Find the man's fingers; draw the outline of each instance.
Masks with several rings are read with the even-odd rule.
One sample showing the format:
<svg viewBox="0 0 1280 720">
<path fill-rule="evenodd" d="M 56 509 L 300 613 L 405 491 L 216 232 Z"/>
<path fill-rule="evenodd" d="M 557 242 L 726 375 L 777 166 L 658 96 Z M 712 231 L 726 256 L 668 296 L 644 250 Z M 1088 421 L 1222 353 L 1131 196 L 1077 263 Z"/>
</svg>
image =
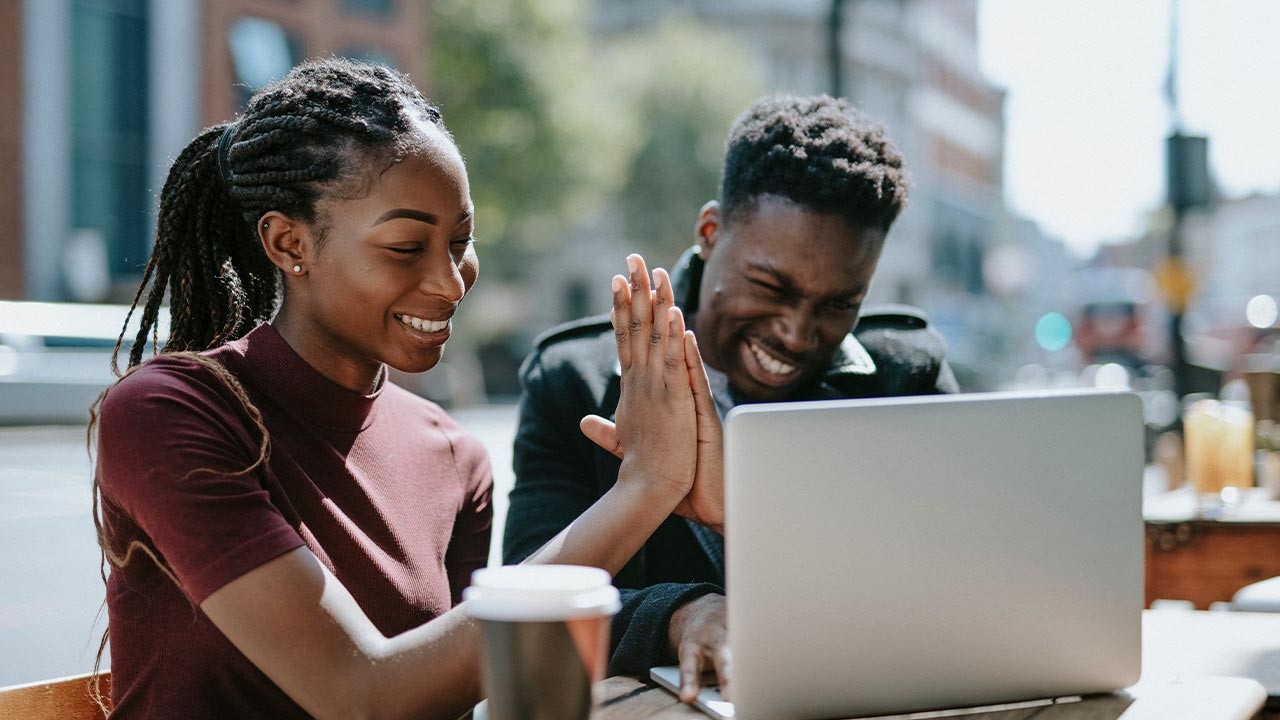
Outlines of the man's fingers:
<svg viewBox="0 0 1280 720">
<path fill-rule="evenodd" d="M 683 336 L 684 355 L 691 389 L 693 394 L 696 413 L 701 420 L 719 419 L 713 394 L 710 388 L 707 374 L 699 352 L 695 335 L 692 331 L 684 331 Z M 720 430 L 718 421 L 715 428 L 708 428 L 716 431 Z"/>
<path fill-rule="evenodd" d="M 711 652 L 713 664 L 717 675 L 720 694 L 724 700 L 732 702 L 730 685 L 732 673 L 732 657 L 729 647 L 724 644 L 718 644 Z"/>
<path fill-rule="evenodd" d="M 630 367 L 632 361 L 630 343 L 631 303 L 630 290 L 627 279 L 619 274 L 612 279 L 612 286 L 613 306 L 610 317 L 614 329 L 620 366 L 625 370 Z"/>
<path fill-rule="evenodd" d="M 586 437 L 603 449 L 621 459 L 624 455 L 616 426 L 613 422 L 596 415 L 589 415 L 582 418 L 580 422 L 580 429 Z"/>
<path fill-rule="evenodd" d="M 681 682 L 679 695 L 682 702 L 691 703 L 697 698 L 701 685 L 701 675 L 703 668 L 703 655 L 701 646 L 692 642 L 686 642 L 681 645 L 679 652 L 679 662 Z"/>
<path fill-rule="evenodd" d="M 636 253 L 627 257 L 629 273 L 631 307 L 629 323 L 632 364 L 643 366 L 647 364 L 649 348 L 649 338 L 653 323 L 652 310 L 650 302 L 650 283 L 647 269 L 642 257 Z"/>
</svg>

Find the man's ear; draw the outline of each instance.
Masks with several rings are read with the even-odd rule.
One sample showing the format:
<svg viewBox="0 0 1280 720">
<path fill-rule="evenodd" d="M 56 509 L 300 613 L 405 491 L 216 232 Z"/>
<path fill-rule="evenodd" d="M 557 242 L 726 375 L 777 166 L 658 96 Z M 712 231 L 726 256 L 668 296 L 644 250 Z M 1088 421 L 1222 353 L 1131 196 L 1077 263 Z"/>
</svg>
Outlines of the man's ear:
<svg viewBox="0 0 1280 720">
<path fill-rule="evenodd" d="M 278 211 L 271 211 L 259 217 L 256 231 L 263 248 L 271 262 L 279 268 L 286 276 L 299 276 L 307 271 L 307 261 L 314 252 L 314 245 L 306 226 L 292 218 Z"/>
<path fill-rule="evenodd" d="M 698 255 L 704 262 L 709 261 L 723 229 L 721 210 L 719 202 L 714 199 L 704 204 L 700 211 L 695 227 L 695 241 L 699 249 Z"/>
</svg>

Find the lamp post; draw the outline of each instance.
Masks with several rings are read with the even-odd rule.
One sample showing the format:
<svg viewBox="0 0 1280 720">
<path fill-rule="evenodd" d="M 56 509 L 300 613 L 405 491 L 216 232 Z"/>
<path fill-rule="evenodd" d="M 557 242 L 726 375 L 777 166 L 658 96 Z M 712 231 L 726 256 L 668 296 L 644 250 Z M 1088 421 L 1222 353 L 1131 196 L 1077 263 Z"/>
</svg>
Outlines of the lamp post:
<svg viewBox="0 0 1280 720">
<path fill-rule="evenodd" d="M 1195 280 L 1184 258 L 1186 251 L 1183 235 L 1183 220 L 1189 210 L 1207 206 L 1211 198 L 1207 161 L 1207 137 L 1187 134 L 1183 131 L 1177 92 L 1179 0 L 1170 0 L 1170 20 L 1169 55 L 1165 92 L 1169 107 L 1172 130 L 1166 141 L 1166 174 L 1167 198 L 1172 214 L 1167 257 L 1156 269 L 1157 284 L 1171 312 L 1170 333 L 1175 391 L 1180 397 L 1191 391 L 1190 366 L 1183 329 L 1183 315 L 1195 288 Z"/>
<path fill-rule="evenodd" d="M 828 35 L 829 93 L 834 97 L 839 97 L 843 95 L 843 40 L 844 10 L 845 0 L 831 0 L 830 11 L 828 21 Z"/>
</svg>

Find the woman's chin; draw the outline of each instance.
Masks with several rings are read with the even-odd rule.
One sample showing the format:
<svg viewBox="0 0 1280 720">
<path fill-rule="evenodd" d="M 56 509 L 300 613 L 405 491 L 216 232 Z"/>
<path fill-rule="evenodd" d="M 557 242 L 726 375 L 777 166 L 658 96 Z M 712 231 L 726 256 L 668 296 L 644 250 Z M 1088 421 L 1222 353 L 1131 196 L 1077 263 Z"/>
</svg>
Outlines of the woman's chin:
<svg viewBox="0 0 1280 720">
<path fill-rule="evenodd" d="M 398 358 L 394 361 L 388 361 L 387 365 L 396 370 L 404 373 L 415 374 L 427 372 L 438 365 L 442 357 L 442 348 L 438 348 L 434 353 L 404 358 Z"/>
</svg>

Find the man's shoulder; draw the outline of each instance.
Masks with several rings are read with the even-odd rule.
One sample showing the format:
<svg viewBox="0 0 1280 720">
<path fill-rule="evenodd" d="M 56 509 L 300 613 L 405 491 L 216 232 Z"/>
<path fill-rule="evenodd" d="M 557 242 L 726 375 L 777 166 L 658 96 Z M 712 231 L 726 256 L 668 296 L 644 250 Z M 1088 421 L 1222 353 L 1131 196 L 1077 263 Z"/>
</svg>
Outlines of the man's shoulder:
<svg viewBox="0 0 1280 720">
<path fill-rule="evenodd" d="M 533 349 L 521 368 L 521 376 L 526 385 L 533 380 L 561 387 L 583 383 L 590 387 L 594 396 L 602 395 L 617 366 L 616 345 L 613 336 L 612 326 L 607 315 L 579 319 L 556 326 L 544 332 L 535 339 Z"/>
<path fill-rule="evenodd" d="M 865 353 L 869 363 L 860 363 L 846 351 L 843 364 L 838 364 L 828 376 L 828 381 L 856 386 L 851 392 L 886 395 L 913 394 L 938 390 L 949 391 L 955 383 L 945 359 L 946 350 L 943 336 L 929 325 L 927 315 L 920 309 L 904 305 L 878 305 L 865 308 L 852 334 L 857 344 Z M 875 371 L 867 372 L 868 366 L 873 366 Z"/>
<path fill-rule="evenodd" d="M 562 348 L 575 349 L 579 347 L 592 347 L 600 342 L 601 337 L 607 335 L 612 338 L 612 326 L 608 315 L 598 315 L 578 319 L 555 326 L 538 335 L 533 344 L 536 352 L 544 351 L 553 348 Z"/>
<path fill-rule="evenodd" d="M 928 318 L 924 311 L 912 306 L 897 304 L 878 304 L 865 307 L 859 317 L 859 321 L 855 329 L 855 334 L 868 330 L 879 329 L 920 330 L 928 328 Z"/>
</svg>

